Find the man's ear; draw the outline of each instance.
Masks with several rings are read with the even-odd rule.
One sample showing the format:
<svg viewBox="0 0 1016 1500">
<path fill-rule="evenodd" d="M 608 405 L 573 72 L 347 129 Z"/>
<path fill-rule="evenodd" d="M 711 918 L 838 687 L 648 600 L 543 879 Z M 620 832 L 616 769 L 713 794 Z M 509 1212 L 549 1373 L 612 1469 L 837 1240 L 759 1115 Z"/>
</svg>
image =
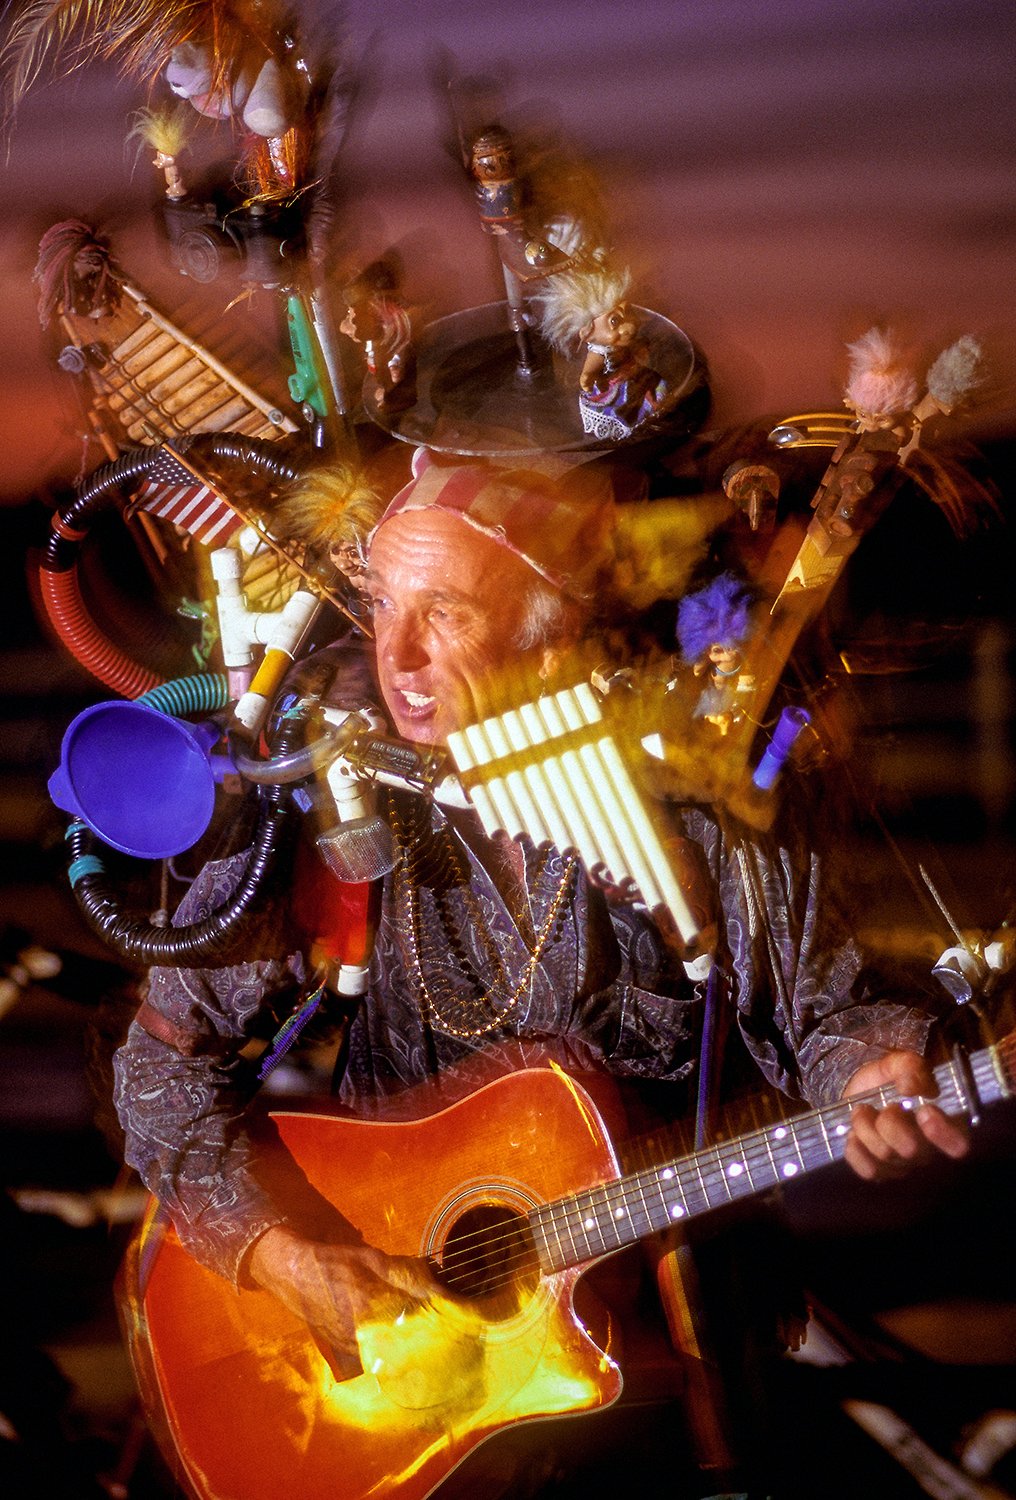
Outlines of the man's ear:
<svg viewBox="0 0 1016 1500">
<path fill-rule="evenodd" d="M 552 639 L 545 642 L 540 649 L 538 676 L 545 683 L 549 684 L 560 675 L 568 660 L 574 653 L 582 638 L 586 619 L 585 612 L 572 601 L 565 597 L 563 614 L 559 620 Z"/>
<path fill-rule="evenodd" d="M 546 684 L 552 683 L 557 676 L 568 653 L 571 641 L 559 639 L 552 644 L 543 646 L 538 671 L 538 677 Z"/>
</svg>

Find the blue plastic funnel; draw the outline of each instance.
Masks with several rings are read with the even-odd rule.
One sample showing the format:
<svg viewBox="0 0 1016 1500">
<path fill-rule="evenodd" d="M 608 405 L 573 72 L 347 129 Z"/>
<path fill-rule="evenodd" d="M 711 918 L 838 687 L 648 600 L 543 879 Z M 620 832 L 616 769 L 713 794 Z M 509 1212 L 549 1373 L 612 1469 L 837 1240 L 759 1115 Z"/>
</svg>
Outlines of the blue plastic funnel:
<svg viewBox="0 0 1016 1500">
<path fill-rule="evenodd" d="M 215 788 L 209 753 L 220 732 L 211 724 L 191 725 L 138 702 L 110 701 L 89 707 L 74 719 L 63 736 L 60 765 L 47 782 L 50 796 L 58 807 L 81 818 L 106 845 L 139 858 L 162 859 L 190 848 L 205 832 L 214 808 Z"/>
</svg>

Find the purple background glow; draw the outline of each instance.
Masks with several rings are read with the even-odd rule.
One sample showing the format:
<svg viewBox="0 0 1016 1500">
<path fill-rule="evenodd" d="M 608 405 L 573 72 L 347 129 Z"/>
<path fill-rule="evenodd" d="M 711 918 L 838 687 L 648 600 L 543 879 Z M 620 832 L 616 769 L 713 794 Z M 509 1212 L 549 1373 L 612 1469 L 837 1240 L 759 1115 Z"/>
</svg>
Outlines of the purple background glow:
<svg viewBox="0 0 1016 1500">
<path fill-rule="evenodd" d="M 595 0 L 519 0 L 508 8 L 430 0 L 385 7 L 352 0 L 344 8 L 353 57 L 376 35 L 374 99 L 348 146 L 347 254 L 368 256 L 397 244 L 406 260 L 408 295 L 430 315 L 498 296 L 496 271 L 460 171 L 442 150 L 443 121 L 428 80 L 429 60 L 438 46 L 455 57 L 460 72 L 492 74 L 502 81 L 513 117 L 556 131 L 601 175 L 619 247 L 635 266 L 637 298 L 681 323 L 710 359 L 719 423 L 839 404 L 844 342 L 877 320 L 890 321 L 929 357 L 963 331 L 983 339 L 993 387 L 968 423 L 975 436 L 1008 427 L 1013 411 L 1014 355 L 1012 146 L 1016 99 L 1012 11 L 994 0 L 788 1 L 767 7 L 741 0 L 618 7 Z M 5 287 L 5 397 L 3 493 L 14 500 L 49 475 L 75 473 L 81 451 L 75 418 L 39 332 L 29 278 L 40 230 L 65 215 L 84 217 L 108 234 L 132 275 L 170 315 L 194 290 L 173 276 L 156 250 L 148 212 L 159 174 L 124 148 L 125 123 L 143 94 L 99 66 L 37 88 L 23 107 L 3 177 L 7 210 L 0 228 L 0 261 Z M 256 340 L 263 313 L 233 313 Z"/>
</svg>

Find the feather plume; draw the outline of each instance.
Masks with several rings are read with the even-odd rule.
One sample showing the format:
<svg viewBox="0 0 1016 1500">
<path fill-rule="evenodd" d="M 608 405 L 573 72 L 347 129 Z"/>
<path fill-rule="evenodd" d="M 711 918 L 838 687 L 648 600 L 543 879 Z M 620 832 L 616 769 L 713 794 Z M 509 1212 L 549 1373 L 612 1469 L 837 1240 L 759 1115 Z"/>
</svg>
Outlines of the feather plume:
<svg viewBox="0 0 1016 1500">
<path fill-rule="evenodd" d="M 982 353 L 980 346 L 972 336 L 965 335 L 941 352 L 928 371 L 927 386 L 929 394 L 948 411 L 957 405 L 983 378 L 981 365 Z"/>
<path fill-rule="evenodd" d="M 914 405 L 918 396 L 917 382 L 912 372 L 903 362 L 902 352 L 894 342 L 891 332 L 874 327 L 848 346 L 849 370 L 845 393 L 846 403 L 857 411 L 872 415 L 886 415 L 906 411 Z"/>
<path fill-rule="evenodd" d="M 177 0 L 176 4 L 162 4 L 157 0 L 33 0 L 13 22 L 2 56 L 10 116 L 43 72 L 58 65 L 64 73 L 70 73 L 94 58 L 119 58 L 123 72 L 155 77 L 174 45 L 199 29 L 207 8 L 196 0 Z"/>
<path fill-rule="evenodd" d="M 133 139 L 168 157 L 178 157 L 187 146 L 195 113 L 184 103 L 164 109 L 142 108 L 134 114 L 127 140 Z"/>
</svg>

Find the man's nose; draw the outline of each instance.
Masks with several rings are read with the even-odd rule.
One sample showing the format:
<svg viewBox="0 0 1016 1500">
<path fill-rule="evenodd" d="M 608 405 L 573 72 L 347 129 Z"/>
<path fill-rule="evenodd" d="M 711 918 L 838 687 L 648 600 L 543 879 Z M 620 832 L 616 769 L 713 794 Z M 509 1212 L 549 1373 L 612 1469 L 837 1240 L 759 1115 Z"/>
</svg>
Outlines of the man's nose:
<svg viewBox="0 0 1016 1500">
<path fill-rule="evenodd" d="M 396 672 L 408 672 L 418 670 L 429 662 L 429 657 L 424 644 L 418 622 L 407 616 L 392 621 L 386 628 L 382 648 L 385 659 L 391 669 Z"/>
</svg>

